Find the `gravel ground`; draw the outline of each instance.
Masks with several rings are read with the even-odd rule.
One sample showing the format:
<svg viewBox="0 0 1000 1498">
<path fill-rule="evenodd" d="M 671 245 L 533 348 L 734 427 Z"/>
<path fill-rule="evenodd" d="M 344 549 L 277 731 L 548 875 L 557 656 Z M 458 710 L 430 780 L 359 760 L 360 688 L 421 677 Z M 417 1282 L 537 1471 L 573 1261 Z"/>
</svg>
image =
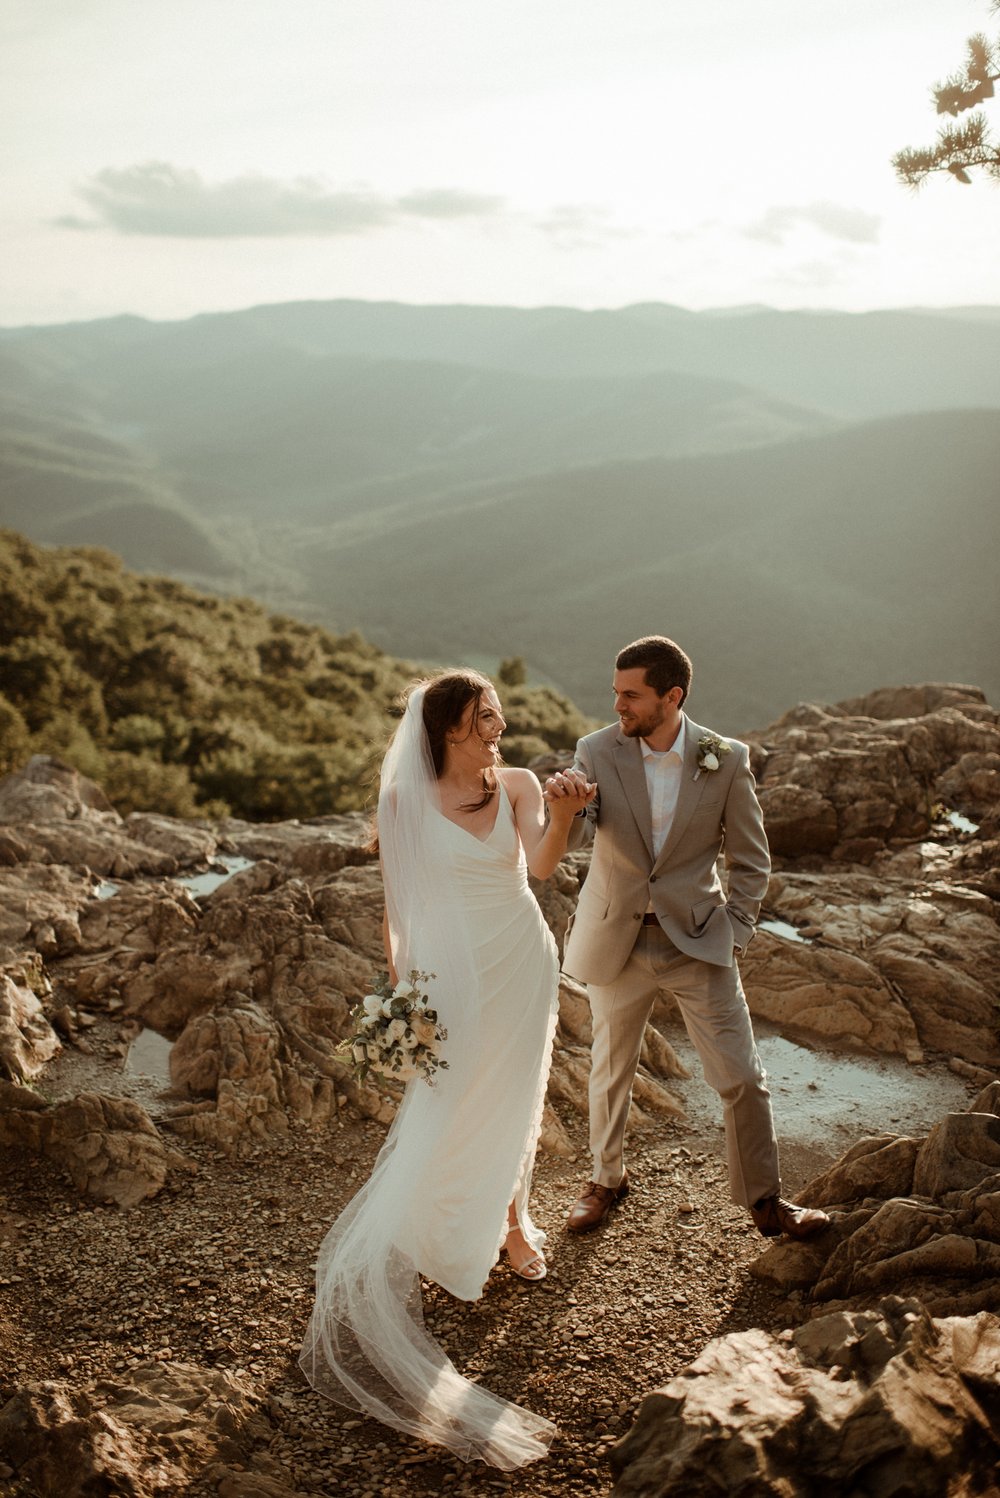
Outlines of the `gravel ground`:
<svg viewBox="0 0 1000 1498">
<path fill-rule="evenodd" d="M 269 1450 L 288 1484 L 307 1494 L 363 1498 L 503 1492 L 537 1498 L 609 1492 L 608 1447 L 623 1434 L 641 1397 L 686 1365 L 713 1336 L 753 1326 L 776 1328 L 799 1320 L 795 1303 L 779 1302 L 748 1276 L 748 1265 L 764 1245 L 745 1215 L 728 1201 L 719 1127 L 666 1121 L 633 1141 L 630 1151 L 631 1195 L 598 1232 L 575 1239 L 561 1225 L 586 1173 L 586 1164 L 542 1157 L 537 1167 L 532 1210 L 549 1235 L 550 1273 L 540 1285 L 525 1284 L 501 1262 L 479 1304 L 468 1306 L 429 1284 L 423 1293 L 427 1325 L 465 1374 L 556 1421 L 561 1433 L 548 1459 L 510 1475 L 463 1463 L 364 1420 L 310 1392 L 301 1379 L 295 1359 L 312 1301 L 312 1257 L 328 1225 L 364 1179 L 384 1135 L 377 1126 L 349 1118 L 322 1141 L 300 1131 L 238 1163 L 191 1148 L 200 1172 L 131 1212 L 98 1206 L 78 1197 L 46 1162 L 23 1160 L 10 1172 L 0 1212 L 0 1400 L 26 1381 L 43 1378 L 89 1381 L 153 1358 L 222 1366 L 248 1378 L 268 1403 L 274 1430 Z M 786 1184 L 793 1187 L 827 1161 L 819 1152 L 785 1144 Z M 584 1161 L 584 1134 L 578 1119 L 564 1119 Z M 195 1480 L 190 1495 L 213 1491 Z"/>
</svg>

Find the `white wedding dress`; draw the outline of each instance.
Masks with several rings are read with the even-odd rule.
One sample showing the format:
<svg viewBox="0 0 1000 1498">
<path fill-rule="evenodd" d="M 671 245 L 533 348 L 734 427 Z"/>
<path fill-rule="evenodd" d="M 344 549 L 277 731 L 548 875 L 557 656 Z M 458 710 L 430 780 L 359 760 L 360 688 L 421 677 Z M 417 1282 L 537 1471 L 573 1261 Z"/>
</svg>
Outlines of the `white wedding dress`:
<svg viewBox="0 0 1000 1498">
<path fill-rule="evenodd" d="M 524 856 L 506 791 L 500 786 L 494 830 L 483 840 L 443 816 L 427 783 L 415 827 L 399 814 L 388 756 L 378 818 L 393 949 L 401 978 L 412 969 L 437 975 L 425 986 L 449 1034 L 440 1051 L 449 1064 L 430 1087 L 422 1078 L 411 1082 L 370 1178 L 326 1236 L 318 1258 L 316 1302 L 299 1362 L 311 1384 L 337 1402 L 365 1411 L 413 1436 L 448 1447 L 461 1457 L 509 1470 L 543 1456 L 556 1431 L 551 1423 L 463 1378 L 423 1326 L 419 1280 L 421 1274 L 463 1300 L 477 1300 L 502 1248 L 512 1199 L 527 1242 L 540 1251 L 545 1237 L 531 1221 L 527 1205 L 557 1016 L 558 962 L 555 944 L 528 885 Z"/>
</svg>

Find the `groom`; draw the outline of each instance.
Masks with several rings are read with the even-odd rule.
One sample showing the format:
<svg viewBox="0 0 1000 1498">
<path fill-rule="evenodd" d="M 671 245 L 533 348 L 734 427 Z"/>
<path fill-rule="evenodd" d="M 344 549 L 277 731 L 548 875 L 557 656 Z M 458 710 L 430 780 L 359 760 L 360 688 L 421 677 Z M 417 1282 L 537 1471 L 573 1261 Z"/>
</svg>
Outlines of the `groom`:
<svg viewBox="0 0 1000 1498">
<path fill-rule="evenodd" d="M 544 791 L 550 801 L 569 793 L 573 782 L 596 783 L 596 794 L 571 833 L 570 848 L 594 835 L 593 859 L 567 937 L 563 967 L 587 986 L 593 1019 L 590 1118 L 593 1177 L 569 1215 L 568 1229 L 581 1233 L 596 1227 L 629 1191 L 623 1155 L 625 1129 L 644 1030 L 657 994 L 674 996 L 709 1083 L 722 1098 L 731 1194 L 764 1235 L 806 1239 L 828 1226 L 827 1214 L 787 1202 L 781 1197 L 778 1157 L 770 1101 L 735 960 L 753 936 L 770 869 L 768 847 L 745 744 L 726 740 L 691 721 L 682 710 L 693 677 L 690 659 L 672 640 L 649 635 L 628 646 L 617 656 L 613 690 L 619 722 L 579 740 L 574 768 L 549 778 Z M 724 853 L 729 887 L 721 884 L 716 864 Z"/>
</svg>

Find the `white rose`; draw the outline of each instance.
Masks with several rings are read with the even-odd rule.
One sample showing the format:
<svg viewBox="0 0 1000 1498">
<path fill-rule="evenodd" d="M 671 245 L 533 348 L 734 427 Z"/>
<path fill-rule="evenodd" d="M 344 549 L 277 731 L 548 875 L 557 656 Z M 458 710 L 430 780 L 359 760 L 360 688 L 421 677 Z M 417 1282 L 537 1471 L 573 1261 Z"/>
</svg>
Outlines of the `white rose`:
<svg viewBox="0 0 1000 1498">
<path fill-rule="evenodd" d="M 418 1039 L 413 1030 L 407 1028 L 401 1039 L 401 1045 L 407 1050 L 413 1050 L 418 1045 Z"/>
<path fill-rule="evenodd" d="M 382 1015 L 388 1018 L 391 1017 L 392 1011 L 392 999 L 386 998 L 381 1003 L 380 1009 Z"/>
<path fill-rule="evenodd" d="M 377 995 L 372 994 L 366 996 L 363 1000 L 363 1006 L 365 1014 L 370 1017 L 376 1016 L 382 1012 L 383 999 Z"/>
<path fill-rule="evenodd" d="M 713 771 L 719 768 L 720 762 L 717 756 L 712 751 L 705 754 L 703 761 L 703 766 L 706 770 Z"/>
<path fill-rule="evenodd" d="M 396 1041 L 402 1039 L 407 1029 L 405 1021 L 400 1018 L 396 1018 L 391 1021 L 386 1030 L 387 1038 L 391 1041 Z"/>
</svg>

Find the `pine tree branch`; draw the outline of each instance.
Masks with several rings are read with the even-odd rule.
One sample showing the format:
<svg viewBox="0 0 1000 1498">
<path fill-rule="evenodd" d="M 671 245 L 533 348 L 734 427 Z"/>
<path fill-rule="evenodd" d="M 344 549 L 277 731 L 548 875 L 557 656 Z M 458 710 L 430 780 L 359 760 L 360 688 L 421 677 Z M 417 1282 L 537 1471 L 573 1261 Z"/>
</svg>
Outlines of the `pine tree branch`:
<svg viewBox="0 0 1000 1498">
<path fill-rule="evenodd" d="M 892 163 L 900 179 L 908 186 L 917 188 L 934 172 L 948 172 L 958 181 L 967 184 L 971 182 L 968 169 L 975 167 L 984 169 L 988 175 L 1000 177 L 1000 144 L 989 137 L 986 116 L 980 113 L 972 116 L 961 127 L 947 127 L 940 132 L 937 142 L 932 147 L 916 149 L 908 148 L 896 154 Z"/>
<path fill-rule="evenodd" d="M 933 146 L 925 148 L 906 148 L 892 157 L 892 164 L 901 182 L 917 189 L 932 173 L 946 172 L 963 184 L 971 183 L 970 169 L 980 169 L 989 177 L 1000 181 L 1000 143 L 990 138 L 985 114 L 976 112 L 959 127 L 944 126 Z M 934 87 L 932 94 L 937 114 L 956 117 L 995 97 L 995 86 L 1000 80 L 1000 40 L 994 44 L 981 32 L 968 39 L 965 66 Z M 1000 0 L 990 0 L 990 10 L 1000 13 Z"/>
<path fill-rule="evenodd" d="M 952 75 L 932 90 L 938 115 L 946 113 L 954 116 L 978 105 L 994 95 L 994 83 L 1000 80 L 1000 51 L 989 43 L 985 36 L 978 34 L 968 41 L 969 55 L 964 69 Z"/>
</svg>

